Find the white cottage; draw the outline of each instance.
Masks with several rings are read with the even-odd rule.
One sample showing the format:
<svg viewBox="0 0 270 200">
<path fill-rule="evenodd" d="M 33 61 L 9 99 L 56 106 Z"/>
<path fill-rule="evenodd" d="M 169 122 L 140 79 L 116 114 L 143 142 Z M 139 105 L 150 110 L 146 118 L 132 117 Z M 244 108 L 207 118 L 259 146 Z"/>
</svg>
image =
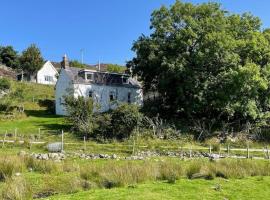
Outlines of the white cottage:
<svg viewBox="0 0 270 200">
<path fill-rule="evenodd" d="M 142 105 L 143 101 L 143 97 L 142 90 L 141 86 L 138 81 L 126 74 L 111 73 L 107 72 L 102 72 L 94 70 L 74 68 L 69 66 L 68 60 L 65 55 L 61 64 L 62 66 L 58 80 L 56 84 L 55 91 L 55 99 L 56 115 L 67 115 L 64 103 L 64 97 L 68 95 L 74 95 L 74 97 L 80 96 L 93 98 L 94 102 L 99 105 L 99 112 L 103 112 L 116 108 L 119 102 L 133 103 L 138 105 Z"/>
<path fill-rule="evenodd" d="M 17 76 L 17 80 L 19 80 L 19 81 L 23 79 L 25 81 L 35 82 L 40 84 L 55 85 L 57 81 L 57 78 L 59 74 L 57 70 L 50 61 L 46 61 L 40 70 L 34 75 L 30 75 L 26 73 L 25 72 L 22 76 L 22 73 L 19 73 Z"/>
</svg>

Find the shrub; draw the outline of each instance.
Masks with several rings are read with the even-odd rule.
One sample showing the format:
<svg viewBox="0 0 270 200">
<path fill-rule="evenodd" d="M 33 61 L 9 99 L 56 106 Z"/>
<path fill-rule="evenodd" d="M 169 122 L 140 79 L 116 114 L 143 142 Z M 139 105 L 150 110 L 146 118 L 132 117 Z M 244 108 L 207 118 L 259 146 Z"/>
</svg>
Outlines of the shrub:
<svg viewBox="0 0 270 200">
<path fill-rule="evenodd" d="M 0 91 L 3 90 L 3 91 L 8 90 L 11 88 L 11 84 L 9 80 L 5 78 L 0 78 Z"/>
<path fill-rule="evenodd" d="M 112 111 L 112 122 L 111 120 L 112 128 L 112 136 L 115 138 L 120 139 L 129 138 L 129 137 L 134 129 L 139 125 L 142 119 L 142 115 L 139 111 L 139 107 L 133 104 L 125 104 L 127 103 L 120 105 L 119 107 Z"/>
<path fill-rule="evenodd" d="M 73 131 L 79 135 L 80 136 L 90 136 L 93 131 L 94 124 L 93 123 L 93 116 L 94 104 L 92 98 L 85 98 L 81 96 L 77 98 L 76 98 L 72 96 L 66 96 L 65 99 L 65 104 L 67 111 L 69 115 L 68 119 L 72 125 Z"/>
<path fill-rule="evenodd" d="M 111 132 L 112 134 L 112 127 L 111 118 L 111 114 L 109 113 L 100 113 L 96 115 L 95 116 L 95 126 L 93 136 L 97 139 L 103 141 L 103 140 L 108 139 L 112 137 Z"/>
</svg>

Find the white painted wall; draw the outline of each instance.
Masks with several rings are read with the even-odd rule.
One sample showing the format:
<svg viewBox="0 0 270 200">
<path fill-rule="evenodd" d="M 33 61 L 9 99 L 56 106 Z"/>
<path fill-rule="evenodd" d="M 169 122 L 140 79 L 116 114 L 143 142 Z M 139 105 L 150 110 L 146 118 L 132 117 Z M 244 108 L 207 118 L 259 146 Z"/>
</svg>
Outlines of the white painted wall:
<svg viewBox="0 0 270 200">
<path fill-rule="evenodd" d="M 69 93 L 72 91 L 73 87 L 73 85 L 68 75 L 64 69 L 61 69 L 60 74 L 55 87 L 55 111 L 57 115 L 67 115 L 65 107 L 63 104 L 64 102 L 64 96 L 66 95 L 70 95 Z"/>
<path fill-rule="evenodd" d="M 93 84 L 73 84 L 70 79 L 65 70 L 62 69 L 56 85 L 55 96 L 56 115 L 67 115 L 65 107 L 61 102 L 63 102 L 63 98 L 65 95 L 72 95 L 72 94 L 76 97 L 80 96 L 89 97 L 89 91 L 93 91 L 93 96 L 94 102 L 98 104 L 99 109 L 98 112 L 103 112 L 116 108 L 119 102 L 128 102 L 128 93 L 130 92 L 131 95 L 130 102 L 140 106 L 143 104 L 143 96 L 142 89 L 138 88 L 134 88 L 126 86 L 113 86 Z M 115 92 L 115 101 L 110 101 L 110 92 Z M 70 90 L 72 93 L 70 94 Z"/>
<path fill-rule="evenodd" d="M 47 61 L 43 66 L 37 73 L 37 83 L 44 84 L 55 85 L 57 81 L 58 72 L 57 71 L 51 63 L 50 61 Z M 52 81 L 49 81 L 45 79 L 45 76 L 49 76 L 52 77 Z"/>
<path fill-rule="evenodd" d="M 94 95 L 93 97 L 94 101 L 99 107 L 99 112 L 103 112 L 116 108 L 118 103 L 121 102 L 128 102 L 128 93 L 130 92 L 131 95 L 130 102 L 138 105 L 142 105 L 143 101 L 143 97 L 142 90 L 138 88 L 134 88 L 122 86 L 99 85 L 95 84 L 75 84 L 74 87 L 74 93 L 75 97 L 81 96 L 88 97 L 89 95 L 89 91 L 92 91 Z M 115 101 L 110 101 L 110 93 L 114 91 L 115 97 Z"/>
</svg>

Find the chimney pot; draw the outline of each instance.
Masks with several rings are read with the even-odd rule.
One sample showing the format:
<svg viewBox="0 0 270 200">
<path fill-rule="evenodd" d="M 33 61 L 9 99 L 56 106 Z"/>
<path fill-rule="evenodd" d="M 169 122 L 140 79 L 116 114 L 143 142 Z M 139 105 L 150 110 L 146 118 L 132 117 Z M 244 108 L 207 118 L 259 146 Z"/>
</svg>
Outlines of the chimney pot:
<svg viewBox="0 0 270 200">
<path fill-rule="evenodd" d="M 65 69 L 69 67 L 69 63 L 67 55 L 65 54 L 63 57 L 63 59 L 61 63 L 61 67 Z"/>
</svg>

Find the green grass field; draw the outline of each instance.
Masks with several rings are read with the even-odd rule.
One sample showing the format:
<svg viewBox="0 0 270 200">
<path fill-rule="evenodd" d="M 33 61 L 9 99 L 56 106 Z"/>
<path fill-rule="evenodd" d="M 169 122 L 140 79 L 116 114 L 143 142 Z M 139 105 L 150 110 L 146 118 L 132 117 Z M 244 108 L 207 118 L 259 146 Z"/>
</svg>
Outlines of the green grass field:
<svg viewBox="0 0 270 200">
<path fill-rule="evenodd" d="M 160 182 L 141 184 L 133 187 L 129 187 L 108 189 L 99 189 L 81 192 L 75 194 L 63 195 L 59 195 L 45 199 L 49 200 L 108 200 L 106 199 L 115 200 L 136 200 L 140 199 L 153 200 L 178 200 L 182 199 L 191 200 L 226 200 L 224 199 L 233 200 L 256 200 L 267 199 L 270 195 L 269 186 L 270 188 L 270 177 L 253 177 L 251 178 L 223 180 L 225 179 L 217 179 L 209 181 L 205 180 L 191 180 L 183 179 L 176 182 L 176 184 L 169 184 L 165 182 Z"/>
</svg>

